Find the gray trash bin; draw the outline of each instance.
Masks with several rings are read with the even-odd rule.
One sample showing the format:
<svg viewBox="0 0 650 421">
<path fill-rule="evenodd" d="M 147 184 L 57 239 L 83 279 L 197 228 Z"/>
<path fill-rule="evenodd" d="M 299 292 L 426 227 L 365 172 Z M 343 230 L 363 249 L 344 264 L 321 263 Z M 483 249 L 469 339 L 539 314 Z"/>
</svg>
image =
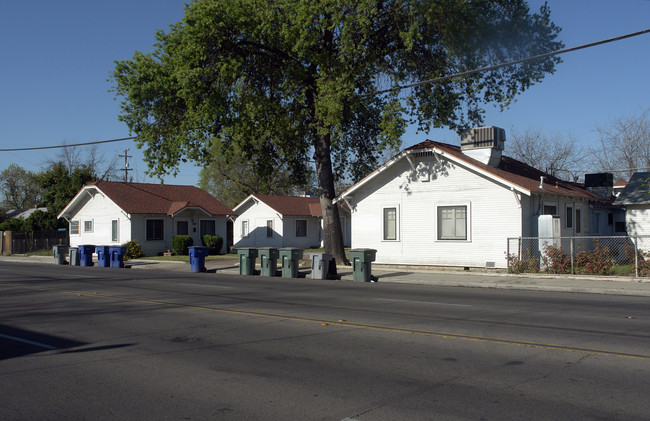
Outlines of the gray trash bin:
<svg viewBox="0 0 650 421">
<path fill-rule="evenodd" d="M 376 249 L 351 249 L 349 252 L 350 258 L 353 268 L 353 280 L 357 282 L 371 282 L 371 262 L 375 260 L 376 256 Z"/>
<path fill-rule="evenodd" d="M 53 246 L 53 251 L 55 262 L 55 263 L 60 265 L 64 265 L 68 263 L 65 259 L 68 252 L 69 247 L 64 245 L 57 245 Z"/>
<path fill-rule="evenodd" d="M 69 264 L 72 266 L 79 266 L 80 264 L 79 256 L 77 247 L 70 247 L 69 252 Z"/>
<path fill-rule="evenodd" d="M 310 253 L 311 267 L 311 278 L 323 280 L 327 278 L 330 262 L 333 257 L 331 254 L 325 253 Z"/>
</svg>

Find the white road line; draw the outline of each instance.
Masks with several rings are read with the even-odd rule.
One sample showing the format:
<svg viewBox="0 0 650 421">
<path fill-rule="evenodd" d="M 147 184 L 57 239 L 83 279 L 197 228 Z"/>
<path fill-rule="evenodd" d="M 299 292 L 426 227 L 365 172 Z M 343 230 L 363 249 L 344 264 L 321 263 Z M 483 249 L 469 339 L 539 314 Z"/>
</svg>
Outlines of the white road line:
<svg viewBox="0 0 650 421">
<path fill-rule="evenodd" d="M 473 305 L 468 305 L 449 303 L 432 302 L 424 301 L 405 300 L 397 299 L 391 299 L 377 298 L 374 300 L 383 301 L 403 302 L 414 303 L 424 304 L 437 305 L 453 306 L 460 307 L 473 307 Z"/>
<path fill-rule="evenodd" d="M 57 349 L 57 347 L 37 342 L 24 339 L 11 336 L 2 334 L 0 334 L 0 338 L 3 338 L 11 340 L 28 344 L 32 345 L 51 350 Z"/>
</svg>

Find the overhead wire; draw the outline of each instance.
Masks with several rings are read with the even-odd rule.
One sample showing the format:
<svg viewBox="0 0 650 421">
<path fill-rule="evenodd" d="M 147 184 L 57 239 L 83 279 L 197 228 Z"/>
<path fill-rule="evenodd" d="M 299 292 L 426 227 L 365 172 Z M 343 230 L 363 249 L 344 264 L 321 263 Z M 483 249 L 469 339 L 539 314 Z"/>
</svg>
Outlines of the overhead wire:
<svg viewBox="0 0 650 421">
<path fill-rule="evenodd" d="M 427 84 L 435 83 L 449 79 L 492 70 L 546 57 L 563 54 L 605 44 L 650 33 L 650 28 L 643 30 L 603 40 L 577 46 L 536 55 L 520 59 L 458 73 L 431 79 L 420 81 L 405 85 L 401 85 L 375 92 L 365 96 L 374 96 L 410 88 Z M 0 152 L 9 152 L 24 151 L 41 150 L 62 148 L 93 145 L 125 141 L 134 139 L 137 137 L 125 137 L 123 138 L 71 144 L 65 144 L 53 146 L 48 146 L 25 148 L 8 148 L 0 149 Z"/>
</svg>

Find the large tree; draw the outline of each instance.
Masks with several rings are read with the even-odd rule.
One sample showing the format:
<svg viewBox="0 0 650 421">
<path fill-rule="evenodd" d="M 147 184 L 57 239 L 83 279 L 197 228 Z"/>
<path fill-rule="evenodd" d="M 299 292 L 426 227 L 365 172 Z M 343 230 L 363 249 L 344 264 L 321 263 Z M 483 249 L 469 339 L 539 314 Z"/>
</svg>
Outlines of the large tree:
<svg viewBox="0 0 650 421">
<path fill-rule="evenodd" d="M 36 175 L 32 172 L 25 169 L 16 164 L 10 164 L 7 168 L 0 173 L 0 192 L 4 207 L 7 209 L 24 209 L 33 207 L 38 205 L 41 191 L 36 180 Z"/>
<path fill-rule="evenodd" d="M 563 45 L 556 40 L 559 28 L 550 21 L 550 11 L 546 5 L 534 14 L 523 0 L 434 1 L 428 0 L 192 0 L 186 7 L 184 20 L 157 34 L 154 52 L 147 54 L 136 52 L 131 60 L 118 61 L 112 75 L 117 96 L 123 97 L 121 120 L 126 123 L 144 151 L 151 175 L 176 174 L 179 162 L 190 160 L 203 164 L 211 162 L 210 145 L 217 142 L 266 157 L 270 162 L 284 162 L 296 181 L 305 177 L 312 158 L 315 163 L 323 212 L 326 251 L 345 262 L 337 205 L 333 205 L 335 178 L 348 177 L 357 180 L 376 166 L 376 158 L 384 149 L 398 145 L 407 124 L 416 122 L 420 128 L 445 127 L 459 130 L 482 122 L 485 102 L 507 106 L 516 95 L 554 71 L 558 58 L 539 59 L 512 66 L 381 93 L 385 88 L 435 78 L 558 49 Z"/>
<path fill-rule="evenodd" d="M 300 190 L 312 191 L 312 187 L 305 187 L 305 182 L 296 184 L 287 165 L 282 162 L 271 162 L 260 154 L 253 154 L 233 148 L 222 150 L 223 145 L 216 141 L 212 146 L 210 151 L 212 158 L 210 162 L 200 170 L 199 186 L 208 191 L 230 208 L 234 207 L 251 194 L 255 193 L 260 194 L 291 195 Z M 309 181 L 313 181 L 313 177 L 309 177 Z"/>
</svg>

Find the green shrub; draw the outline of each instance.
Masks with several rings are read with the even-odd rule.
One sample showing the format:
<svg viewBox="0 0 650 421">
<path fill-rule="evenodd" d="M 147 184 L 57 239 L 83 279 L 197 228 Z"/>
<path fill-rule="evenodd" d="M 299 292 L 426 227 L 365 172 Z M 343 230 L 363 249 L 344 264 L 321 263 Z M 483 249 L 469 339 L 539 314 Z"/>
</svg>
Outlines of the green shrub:
<svg viewBox="0 0 650 421">
<path fill-rule="evenodd" d="M 145 256 L 141 246 L 137 240 L 132 240 L 124 244 L 121 246 L 126 247 L 126 253 L 124 257 L 125 260 L 130 260 Z"/>
<path fill-rule="evenodd" d="M 205 235 L 202 237 L 203 245 L 209 247 L 211 255 L 215 255 L 219 253 L 223 245 L 223 237 L 216 235 Z"/>
<path fill-rule="evenodd" d="M 193 246 L 193 240 L 191 236 L 187 235 L 177 235 L 172 238 L 172 249 L 176 255 L 188 255 L 189 253 L 188 247 Z"/>
</svg>

